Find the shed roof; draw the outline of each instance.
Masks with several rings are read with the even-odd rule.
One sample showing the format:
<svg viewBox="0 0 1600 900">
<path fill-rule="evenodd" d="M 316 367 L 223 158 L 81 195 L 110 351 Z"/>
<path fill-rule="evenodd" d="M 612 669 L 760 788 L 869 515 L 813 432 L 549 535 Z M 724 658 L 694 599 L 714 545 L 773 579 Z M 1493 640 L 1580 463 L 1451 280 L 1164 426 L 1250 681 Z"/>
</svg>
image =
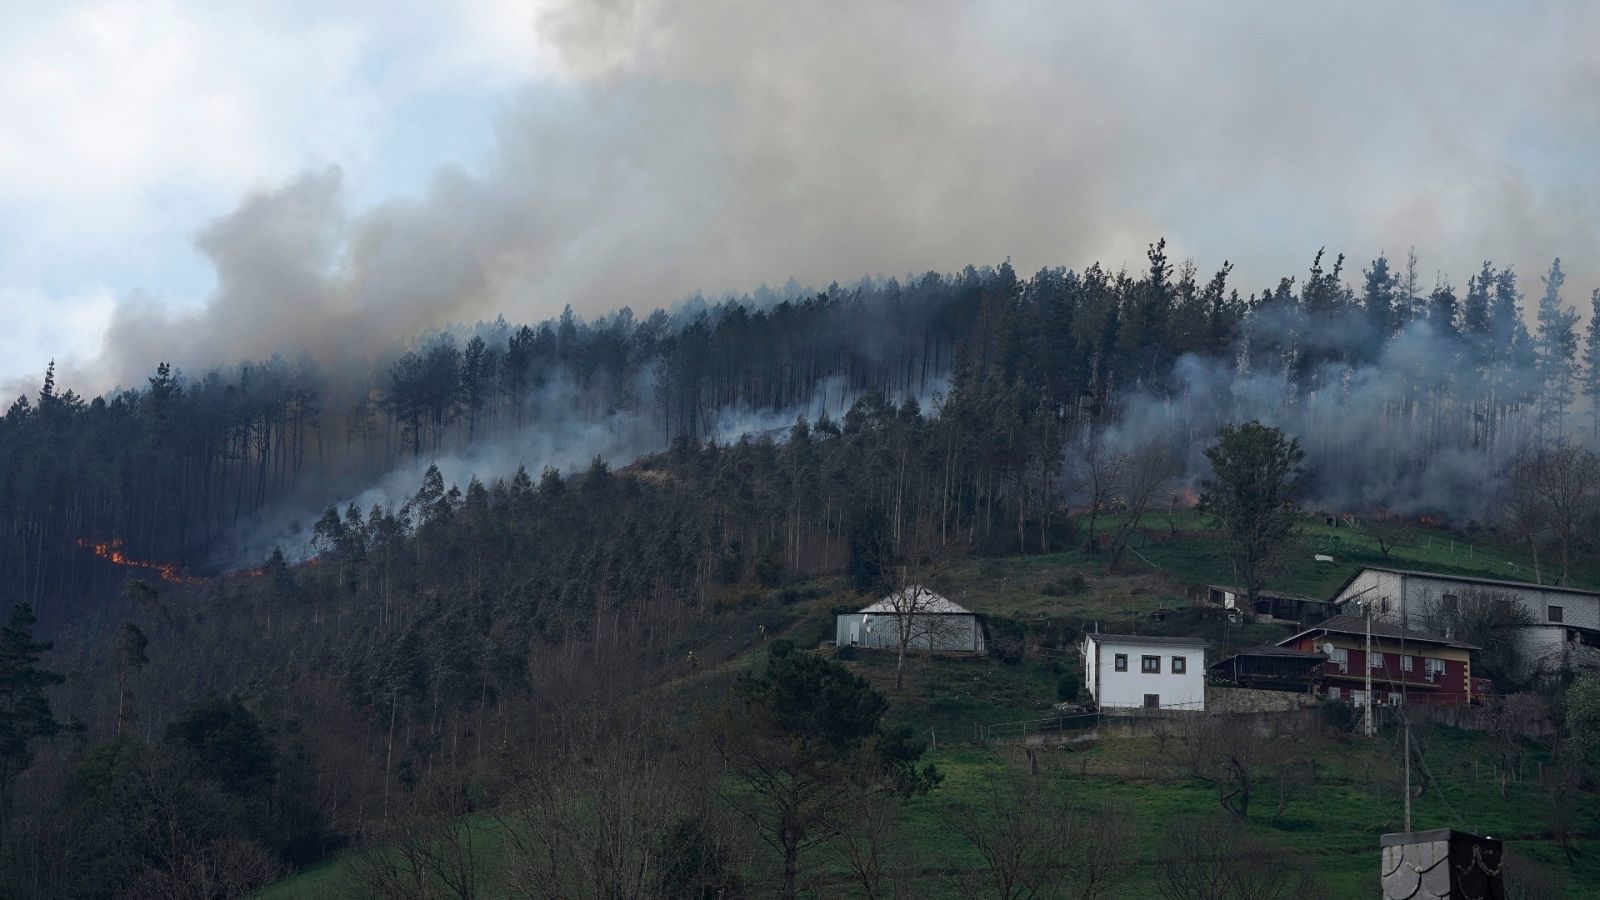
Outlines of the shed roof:
<svg viewBox="0 0 1600 900">
<path fill-rule="evenodd" d="M 956 614 L 971 615 L 971 611 L 940 595 L 920 585 L 909 585 L 859 610 L 860 613 L 884 614 L 892 615 L 908 612 L 933 615 Z"/>
<path fill-rule="evenodd" d="M 1196 637 L 1139 635 L 1129 635 L 1093 632 L 1085 635 L 1085 638 L 1094 640 L 1098 643 L 1105 643 L 1112 642 L 1121 643 L 1144 644 L 1154 646 L 1185 646 L 1204 647 L 1209 645 L 1205 639 Z"/>
<path fill-rule="evenodd" d="M 1378 566 L 1365 566 L 1357 570 L 1336 589 L 1331 597 L 1336 598 L 1341 594 L 1363 573 L 1369 571 L 1383 572 L 1408 577 L 1417 577 L 1451 581 L 1460 583 L 1489 585 L 1520 589 L 1530 589 L 1600 597 L 1600 591 L 1565 586 L 1545 585 L 1535 583 L 1438 572 L 1433 572 Z"/>
<path fill-rule="evenodd" d="M 1326 659 L 1326 655 L 1319 652 L 1298 650 L 1293 648 L 1270 645 L 1264 645 L 1239 651 L 1232 656 L 1252 656 L 1282 658 Z"/>
<path fill-rule="evenodd" d="M 1470 650 L 1483 649 L 1477 646 L 1437 634 L 1404 628 L 1391 622 L 1374 619 L 1370 624 L 1373 637 L 1428 643 Z M 1319 632 L 1363 636 L 1367 633 L 1368 624 L 1364 618 L 1359 616 L 1335 616 L 1279 642 L 1279 647 L 1288 644 L 1306 635 Z"/>
</svg>

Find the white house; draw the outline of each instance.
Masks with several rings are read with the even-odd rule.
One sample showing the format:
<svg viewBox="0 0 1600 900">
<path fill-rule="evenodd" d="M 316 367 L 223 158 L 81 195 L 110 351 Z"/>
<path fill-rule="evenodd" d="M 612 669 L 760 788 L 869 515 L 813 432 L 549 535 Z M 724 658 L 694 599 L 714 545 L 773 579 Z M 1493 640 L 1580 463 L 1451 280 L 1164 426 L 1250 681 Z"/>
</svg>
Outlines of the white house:
<svg viewBox="0 0 1600 900">
<path fill-rule="evenodd" d="M 1524 608 L 1531 623 L 1517 628 L 1516 645 L 1528 674 L 1551 674 L 1565 668 L 1600 665 L 1600 592 L 1515 581 L 1367 566 L 1351 576 L 1336 592 L 1331 600 L 1346 615 L 1361 615 L 1360 605 L 1371 602 L 1374 618 L 1449 634 L 1453 615 L 1473 602 L 1512 602 Z"/>
<path fill-rule="evenodd" d="M 836 616 L 836 640 L 838 645 L 888 649 L 897 649 L 904 638 L 908 649 L 983 655 L 986 651 L 983 629 L 978 615 L 920 585 L 910 585 L 857 611 Z"/>
<path fill-rule="evenodd" d="M 1100 708 L 1147 708 L 1203 710 L 1205 706 L 1206 642 L 1200 638 L 1123 635 L 1091 633 L 1084 636 L 1085 682 Z"/>
</svg>

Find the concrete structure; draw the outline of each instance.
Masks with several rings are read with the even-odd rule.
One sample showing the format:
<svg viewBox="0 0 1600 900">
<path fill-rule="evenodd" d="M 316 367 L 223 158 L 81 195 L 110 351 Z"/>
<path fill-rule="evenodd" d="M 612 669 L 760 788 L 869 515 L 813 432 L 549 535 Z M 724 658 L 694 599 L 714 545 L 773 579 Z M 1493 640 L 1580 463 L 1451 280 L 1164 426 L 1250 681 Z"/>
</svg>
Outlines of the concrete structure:
<svg viewBox="0 0 1600 900">
<path fill-rule="evenodd" d="M 1092 633 L 1085 635 L 1082 650 L 1085 663 L 1085 682 L 1100 708 L 1146 708 L 1204 710 L 1206 681 L 1205 641 L 1199 638 L 1122 635 Z"/>
<path fill-rule="evenodd" d="M 1397 624 L 1379 620 L 1372 622 L 1371 658 L 1366 653 L 1366 623 L 1364 617 L 1337 616 L 1282 641 L 1277 645 L 1299 651 L 1325 654 L 1316 693 L 1363 706 L 1369 667 L 1374 704 L 1401 704 L 1465 705 L 1480 700 L 1485 690 L 1483 679 L 1474 679 L 1471 673 L 1470 652 L 1478 648 L 1440 635 L 1400 628 Z"/>
<path fill-rule="evenodd" d="M 1504 900 L 1506 893 L 1502 875 L 1503 846 L 1500 840 L 1447 829 L 1433 831 L 1386 834 L 1380 837 L 1381 859 L 1380 881 L 1384 900 L 1422 900 L 1426 898 L 1471 898 L 1475 900 Z"/>
<path fill-rule="evenodd" d="M 1344 615 L 1359 615 L 1358 601 L 1373 601 L 1374 616 L 1385 621 L 1449 633 L 1451 619 L 1467 604 L 1486 602 L 1512 602 L 1527 611 L 1531 624 L 1519 628 L 1516 645 L 1525 667 L 1521 675 L 1552 675 L 1565 669 L 1600 665 L 1600 592 L 1514 581 L 1369 566 L 1357 572 L 1330 598 Z"/>
<path fill-rule="evenodd" d="M 855 612 L 836 615 L 836 640 L 838 645 L 885 649 L 898 649 L 903 639 L 910 650 L 983 655 L 987 650 L 980 616 L 920 585 L 911 585 Z"/>
</svg>

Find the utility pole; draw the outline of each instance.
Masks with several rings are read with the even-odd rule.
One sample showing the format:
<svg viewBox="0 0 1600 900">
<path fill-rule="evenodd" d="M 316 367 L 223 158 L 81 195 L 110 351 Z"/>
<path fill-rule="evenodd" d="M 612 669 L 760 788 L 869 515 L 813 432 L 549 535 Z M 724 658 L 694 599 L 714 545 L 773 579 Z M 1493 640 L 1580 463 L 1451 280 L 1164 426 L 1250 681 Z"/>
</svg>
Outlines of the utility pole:
<svg viewBox="0 0 1600 900">
<path fill-rule="evenodd" d="M 1365 614 L 1366 633 L 1364 667 L 1365 672 L 1364 713 L 1364 732 L 1367 737 L 1372 737 L 1375 732 L 1373 720 L 1372 663 L 1372 618 L 1371 603 L 1369 601 L 1362 603 Z"/>
<path fill-rule="evenodd" d="M 1403 709 L 1402 716 L 1404 727 L 1404 771 L 1405 775 L 1404 784 L 1404 832 L 1411 832 L 1412 824 L 1411 761 L 1411 741 L 1409 719 Z"/>
</svg>

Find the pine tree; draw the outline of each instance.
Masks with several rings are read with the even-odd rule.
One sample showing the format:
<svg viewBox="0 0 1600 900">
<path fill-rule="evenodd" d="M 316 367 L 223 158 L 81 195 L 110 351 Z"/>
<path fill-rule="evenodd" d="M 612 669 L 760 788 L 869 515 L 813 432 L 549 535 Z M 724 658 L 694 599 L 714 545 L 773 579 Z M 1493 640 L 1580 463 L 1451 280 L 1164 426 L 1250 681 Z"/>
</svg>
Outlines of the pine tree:
<svg viewBox="0 0 1600 900">
<path fill-rule="evenodd" d="M 1537 361 L 1540 388 L 1538 422 L 1540 429 L 1548 436 L 1561 437 L 1565 413 L 1574 396 L 1573 383 L 1577 375 L 1577 312 L 1561 308 L 1560 292 L 1565 279 L 1560 259 L 1556 257 L 1544 279 L 1545 289 L 1538 306 Z"/>
<path fill-rule="evenodd" d="M 1591 315 L 1587 326 L 1585 345 L 1585 366 L 1583 370 L 1583 393 L 1590 403 L 1592 429 L 1596 435 L 1600 437 L 1600 289 L 1596 289 L 1591 296 Z"/>
<path fill-rule="evenodd" d="M 64 677 L 39 667 L 39 659 L 52 645 L 33 641 L 32 632 L 36 619 L 30 605 L 20 604 L 13 608 L 4 626 L 0 626 L 0 830 L 2 832 L 11 799 L 11 787 L 16 777 L 30 766 L 33 760 L 32 742 L 57 734 L 63 727 L 55 718 L 44 689 L 64 682 Z"/>
<path fill-rule="evenodd" d="M 1370 346 L 1379 347 L 1400 324 L 1401 316 L 1396 301 L 1396 280 L 1390 271 L 1388 259 L 1381 254 L 1364 273 L 1362 300 L 1372 336 Z"/>
</svg>

